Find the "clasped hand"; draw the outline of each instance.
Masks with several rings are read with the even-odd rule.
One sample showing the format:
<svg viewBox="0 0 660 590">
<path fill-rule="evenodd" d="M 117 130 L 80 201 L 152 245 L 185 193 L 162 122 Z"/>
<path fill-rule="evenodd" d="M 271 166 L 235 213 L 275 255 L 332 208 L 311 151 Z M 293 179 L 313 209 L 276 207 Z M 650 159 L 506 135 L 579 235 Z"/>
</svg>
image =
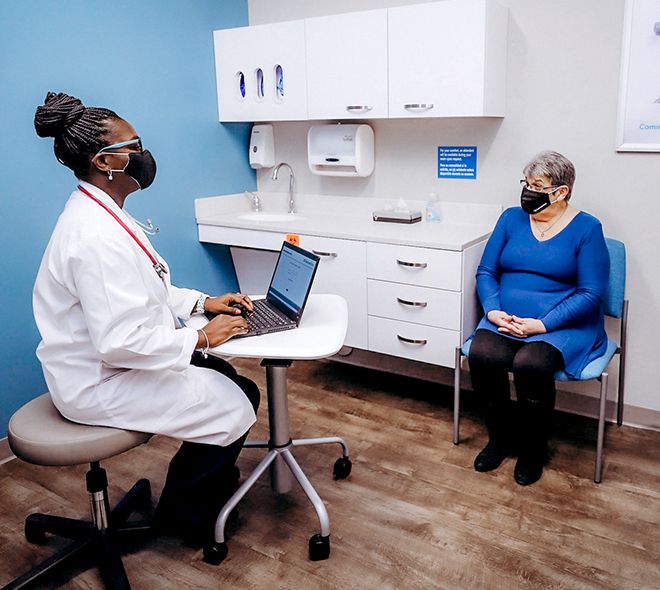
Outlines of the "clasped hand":
<svg viewBox="0 0 660 590">
<path fill-rule="evenodd" d="M 205 310 L 212 314 L 217 314 L 211 321 L 202 328 L 208 338 L 210 347 L 217 346 L 237 335 L 247 333 L 248 329 L 247 323 L 241 314 L 241 310 L 230 305 L 236 303 L 240 304 L 250 312 L 254 309 L 253 304 L 248 296 L 240 293 L 228 293 L 223 295 L 206 299 L 205 304 Z M 206 343 L 204 335 L 200 333 L 198 343 L 199 348 L 205 347 Z"/>
<path fill-rule="evenodd" d="M 545 333 L 547 331 L 542 321 L 534 318 L 521 318 L 515 315 L 511 315 L 501 310 L 491 310 L 487 316 L 488 320 L 498 327 L 498 331 L 513 336 L 523 338 L 536 334 Z"/>
</svg>

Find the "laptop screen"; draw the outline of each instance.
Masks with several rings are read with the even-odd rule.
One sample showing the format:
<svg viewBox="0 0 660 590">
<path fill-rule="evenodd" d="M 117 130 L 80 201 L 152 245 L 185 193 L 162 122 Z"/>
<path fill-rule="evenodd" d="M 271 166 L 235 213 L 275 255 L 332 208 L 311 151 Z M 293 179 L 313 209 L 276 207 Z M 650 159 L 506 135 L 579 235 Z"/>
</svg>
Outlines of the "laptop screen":
<svg viewBox="0 0 660 590">
<path fill-rule="evenodd" d="M 319 257 L 284 241 L 274 272 L 267 295 L 268 302 L 272 304 L 292 318 L 299 318 L 305 305 L 319 261 Z"/>
</svg>

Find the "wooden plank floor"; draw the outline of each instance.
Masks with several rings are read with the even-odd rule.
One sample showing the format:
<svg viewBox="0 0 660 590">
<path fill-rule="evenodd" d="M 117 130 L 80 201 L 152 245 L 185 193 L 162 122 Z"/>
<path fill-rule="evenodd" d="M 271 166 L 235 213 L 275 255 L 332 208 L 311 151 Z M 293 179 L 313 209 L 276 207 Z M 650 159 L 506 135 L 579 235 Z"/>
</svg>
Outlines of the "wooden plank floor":
<svg viewBox="0 0 660 590">
<path fill-rule="evenodd" d="M 540 482 L 525 489 L 513 481 L 514 459 L 507 460 L 497 471 L 482 475 L 472 469 L 472 459 L 485 442 L 485 430 L 466 393 L 460 446 L 451 444 L 451 393 L 448 388 L 330 362 L 296 362 L 289 372 L 289 403 L 293 437 L 341 435 L 349 442 L 354 470 L 348 480 L 332 481 L 332 465 L 340 453 L 337 445 L 296 448 L 295 455 L 328 507 L 332 531 L 331 559 L 312 563 L 307 556 L 307 539 L 319 530 L 316 516 L 299 487 L 279 498 L 272 494 L 266 477 L 240 502 L 240 518 L 228 537 L 229 557 L 217 568 L 204 563 L 199 552 L 171 538 L 155 539 L 123 556 L 134 589 L 190 589 L 223 588 L 265 590 L 363 589 L 367 590 L 515 588 L 544 589 L 660 589 L 660 433 L 624 427 L 607 426 L 604 482 L 597 486 L 592 479 L 596 429 L 594 420 L 558 414 L 551 460 Z M 22 536 L 23 516 L 36 510 L 80 518 L 86 516 L 85 467 L 51 468 L 31 466 L 16 460 L 0 466 L 0 586 L 38 562 L 62 544 L 54 539 L 45 547 L 29 545 Z M 156 498 L 177 442 L 156 436 L 148 444 L 104 463 L 111 481 L 111 502 L 140 477 L 150 478 Z M 93 568 L 74 577 L 62 576 L 46 587 L 101 588 L 99 576 Z M 234 363 L 265 390 L 264 372 L 255 361 L 241 360 Z M 263 451 L 247 449 L 238 460 L 244 476 L 257 464 Z M 252 437 L 267 437 L 266 396 Z"/>
</svg>

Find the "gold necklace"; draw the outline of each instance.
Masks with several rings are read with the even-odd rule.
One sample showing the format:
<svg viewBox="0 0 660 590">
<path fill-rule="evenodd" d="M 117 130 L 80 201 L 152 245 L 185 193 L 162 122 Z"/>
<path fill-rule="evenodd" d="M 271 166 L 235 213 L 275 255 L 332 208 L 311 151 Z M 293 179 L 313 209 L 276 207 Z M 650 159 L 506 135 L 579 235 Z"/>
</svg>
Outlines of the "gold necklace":
<svg viewBox="0 0 660 590">
<path fill-rule="evenodd" d="M 563 216 L 569 207 L 567 206 L 557 218 L 547 227 L 543 231 L 540 227 L 538 223 L 534 217 L 531 218 L 540 234 L 541 238 L 544 238 L 546 234 Z"/>
</svg>

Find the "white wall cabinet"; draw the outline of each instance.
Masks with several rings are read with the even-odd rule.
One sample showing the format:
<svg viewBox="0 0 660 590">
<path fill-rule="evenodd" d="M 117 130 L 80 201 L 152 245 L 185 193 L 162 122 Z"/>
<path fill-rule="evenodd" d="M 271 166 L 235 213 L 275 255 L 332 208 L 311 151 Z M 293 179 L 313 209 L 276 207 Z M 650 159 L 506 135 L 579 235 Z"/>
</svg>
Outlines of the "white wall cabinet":
<svg viewBox="0 0 660 590">
<path fill-rule="evenodd" d="M 392 8 L 388 11 L 389 90 L 389 117 L 448 117 L 471 116 L 504 116 L 505 102 L 507 10 L 491 0 L 449 0 L 440 2 Z"/>
<path fill-rule="evenodd" d="M 242 121 L 352 119 L 505 116 L 506 50 L 508 11 L 494 0 L 446 0 L 437 2 L 327 16 L 287 22 L 214 31 L 219 112 L 221 121 Z"/>
<path fill-rule="evenodd" d="M 308 113 L 310 119 L 371 119 L 388 117 L 388 86 L 387 9 L 368 11 L 305 19 L 306 46 Z"/>
<path fill-rule="evenodd" d="M 304 20 L 214 31 L 214 41 L 219 119 L 224 122 L 248 121 L 307 120 L 307 94 L 305 56 L 305 37 Z"/>
</svg>

